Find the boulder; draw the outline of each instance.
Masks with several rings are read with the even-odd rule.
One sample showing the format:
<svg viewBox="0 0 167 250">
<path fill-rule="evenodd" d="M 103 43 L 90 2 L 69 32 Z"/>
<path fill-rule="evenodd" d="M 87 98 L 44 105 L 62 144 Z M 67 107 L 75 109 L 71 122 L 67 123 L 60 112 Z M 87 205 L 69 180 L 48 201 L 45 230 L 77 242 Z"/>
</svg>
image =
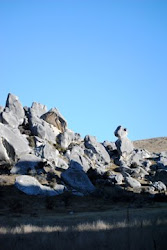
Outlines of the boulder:
<svg viewBox="0 0 167 250">
<path fill-rule="evenodd" d="M 69 145 L 74 142 L 80 142 L 81 140 L 80 134 L 76 133 L 75 133 L 72 131 L 68 129 L 67 129 L 62 133 L 60 133 L 57 137 L 57 141 L 60 146 L 61 147 L 65 149 L 68 148 Z"/>
<path fill-rule="evenodd" d="M 42 158 L 43 159 L 47 160 L 47 161 L 53 168 L 58 167 L 63 169 L 67 169 L 68 168 L 68 164 L 67 163 L 62 157 L 57 149 L 52 145 L 46 141 L 43 140 L 38 137 L 35 137 L 35 145 L 36 143 L 35 151 L 35 155 Z"/>
<path fill-rule="evenodd" d="M 38 167 L 40 162 L 42 162 L 41 158 L 38 157 L 34 155 L 30 154 L 26 154 L 22 156 L 21 156 L 19 160 L 15 166 L 11 169 L 10 173 L 13 174 L 21 174 L 23 175 L 28 173 L 28 170 L 35 170 L 36 167 Z"/>
<path fill-rule="evenodd" d="M 17 129 L 13 129 L 7 126 L 0 123 L 0 140 L 3 146 L 5 149 L 8 156 L 8 158 L 13 159 L 11 160 L 15 161 L 15 159 L 26 153 L 30 153 L 31 151 L 30 146 L 29 148 L 28 142 L 25 136 L 19 133 L 21 132 Z"/>
<path fill-rule="evenodd" d="M 120 185 L 121 184 L 122 184 L 123 179 L 124 179 L 122 174 L 120 173 L 110 173 L 112 174 L 108 175 L 108 179 L 112 181 L 112 183 Z"/>
<path fill-rule="evenodd" d="M 2 117 L 2 123 L 6 124 L 12 127 L 13 128 L 18 128 L 18 126 L 22 124 L 24 120 L 25 114 L 24 110 L 17 96 L 10 94 L 9 94 L 7 98 L 6 105 L 5 109 L 4 110 L 1 115 Z"/>
<path fill-rule="evenodd" d="M 6 163 L 10 163 L 10 159 L 7 153 L 7 151 L 5 147 L 4 148 L 3 139 L 4 138 L 0 137 L 0 165 L 2 165 Z"/>
<path fill-rule="evenodd" d="M 57 128 L 52 125 L 51 125 L 45 121 L 41 119 L 37 116 L 37 110 L 33 108 L 33 105 L 31 109 L 29 109 L 28 119 L 29 117 L 30 129 L 31 131 L 34 136 L 37 136 L 45 140 L 47 140 L 53 143 L 56 143 L 56 138 L 57 136 L 60 132 Z M 39 114 L 39 109 L 38 112 Z"/>
<path fill-rule="evenodd" d="M 83 168 L 79 163 L 72 160 L 68 169 L 62 173 L 61 177 L 65 183 L 71 187 L 72 188 L 86 195 L 91 193 L 95 191 L 95 188 L 91 182 L 88 177 L 83 170 Z"/>
<path fill-rule="evenodd" d="M 54 191 L 58 192 L 56 193 L 60 195 L 61 194 L 66 190 L 66 187 L 64 185 L 60 184 L 55 183 L 57 184 L 54 186 Z"/>
<path fill-rule="evenodd" d="M 157 171 L 154 178 L 156 182 L 157 181 L 160 181 L 164 183 L 166 186 L 167 184 L 167 170 L 160 169 L 158 170 Z"/>
<path fill-rule="evenodd" d="M 39 118 L 47 112 L 47 107 L 45 105 L 35 102 L 33 102 L 31 108 L 32 109 L 35 116 L 39 117 Z"/>
<path fill-rule="evenodd" d="M 42 185 L 33 177 L 25 175 L 21 175 L 21 176 L 16 177 L 15 185 L 18 189 L 26 194 L 30 195 L 34 195 L 51 196 L 55 196 L 59 194 L 60 193 L 51 188 L 47 186 Z"/>
<path fill-rule="evenodd" d="M 87 158 L 89 157 L 85 157 L 84 150 L 79 146 L 74 146 L 71 151 L 70 154 L 69 159 L 79 163 L 81 165 L 82 165 L 84 172 L 86 172 L 90 169 L 91 165 L 91 161 Z"/>
<path fill-rule="evenodd" d="M 96 137 L 87 135 L 84 139 L 84 143 L 86 148 L 91 150 L 93 153 L 94 154 L 95 154 L 97 159 L 99 160 L 97 161 L 100 161 L 105 164 L 109 164 L 111 160 L 109 155 L 104 146 L 98 142 L 97 143 Z"/>
<path fill-rule="evenodd" d="M 63 116 L 62 116 L 56 108 L 53 108 L 48 111 L 48 112 L 41 116 L 41 118 L 50 124 L 54 126 L 63 133 L 66 129 L 67 127 L 67 123 Z"/>
<path fill-rule="evenodd" d="M 162 191 L 166 191 L 166 186 L 163 182 L 159 181 L 158 182 L 154 182 L 152 185 L 155 189 L 156 190 L 160 192 Z"/>
<path fill-rule="evenodd" d="M 128 186 L 130 186 L 130 187 L 135 189 L 136 188 L 140 188 L 141 186 L 140 182 L 133 178 L 129 176 L 127 177 L 125 177 L 125 181 Z"/>
<path fill-rule="evenodd" d="M 127 129 L 122 127 L 123 126 L 118 126 L 114 133 L 117 138 L 118 136 L 118 140 L 115 142 L 117 149 L 118 152 L 121 157 L 125 158 L 130 154 L 132 153 L 133 149 L 134 149 L 133 144 L 127 137 L 128 132 Z"/>
</svg>

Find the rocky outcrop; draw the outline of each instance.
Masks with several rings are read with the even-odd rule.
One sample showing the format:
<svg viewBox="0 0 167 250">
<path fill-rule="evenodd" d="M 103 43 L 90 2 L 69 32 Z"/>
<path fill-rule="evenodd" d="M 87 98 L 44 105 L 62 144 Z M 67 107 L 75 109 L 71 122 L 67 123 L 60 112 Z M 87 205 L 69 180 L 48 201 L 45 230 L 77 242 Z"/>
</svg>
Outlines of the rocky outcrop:
<svg viewBox="0 0 167 250">
<path fill-rule="evenodd" d="M 84 141 L 86 149 L 90 149 L 89 150 L 90 153 L 94 154 L 96 159 L 96 163 L 101 165 L 102 164 L 109 164 L 111 159 L 110 158 L 110 157 L 104 146 L 98 142 L 97 143 L 96 137 L 87 135 L 86 137 L 85 135 Z M 85 152 L 89 155 L 87 152 L 89 152 L 87 151 Z"/>
<path fill-rule="evenodd" d="M 7 155 L 7 158 L 12 160 L 13 161 L 14 161 L 22 155 L 26 153 L 29 153 L 31 150 L 28 144 L 28 141 L 24 135 L 20 134 L 19 130 L 17 129 L 13 129 L 1 123 L 0 124 L 0 146 L 3 157 L 5 156 L 6 157 Z"/>
<path fill-rule="evenodd" d="M 65 190 L 71 194 L 81 196 L 95 194 L 97 190 L 103 190 L 104 186 L 123 188 L 128 191 L 139 192 L 142 190 L 151 190 L 150 193 L 153 194 L 160 192 L 166 192 L 167 178 L 167 151 L 159 153 L 151 153 L 147 150 L 134 148 L 133 144 L 127 137 L 128 133 L 127 129 L 119 125 L 114 133 L 117 138 L 116 142 L 105 141 L 101 143 L 97 141 L 96 137 L 88 135 L 83 139 L 80 134 L 76 133 L 68 128 L 67 122 L 56 108 L 51 109 L 48 111 L 46 106 L 39 103 L 34 102 L 31 107 L 23 107 L 19 100 L 15 95 L 9 94 L 7 99 L 5 108 L 0 107 L 0 173 L 3 172 L 3 168 L 7 168 L 7 174 L 12 175 L 16 175 L 16 187 L 25 193 L 31 195 L 42 195 L 46 196 L 62 194 Z"/>
<path fill-rule="evenodd" d="M 86 195 L 91 193 L 95 191 L 95 188 L 91 182 L 88 177 L 83 170 L 82 166 L 79 163 L 72 160 L 69 167 L 66 171 L 62 173 L 62 178 L 65 183 L 74 189 Z"/>
<path fill-rule="evenodd" d="M 18 126 L 22 124 L 24 120 L 25 113 L 23 108 L 20 102 L 19 101 L 17 96 L 10 94 L 9 94 L 7 98 L 6 105 L 5 109 L 4 110 L 1 115 L 2 117 L 2 121 L 3 123 L 8 125 L 12 127 L 13 128 L 18 128 Z"/>
<path fill-rule="evenodd" d="M 134 150 L 133 144 L 127 137 L 128 133 L 127 129 L 122 127 L 123 126 L 118 126 L 114 133 L 117 138 L 118 136 L 118 140 L 115 142 L 117 149 L 118 152 L 121 157 L 126 158 L 131 152 L 132 154 L 133 148 Z"/>
</svg>

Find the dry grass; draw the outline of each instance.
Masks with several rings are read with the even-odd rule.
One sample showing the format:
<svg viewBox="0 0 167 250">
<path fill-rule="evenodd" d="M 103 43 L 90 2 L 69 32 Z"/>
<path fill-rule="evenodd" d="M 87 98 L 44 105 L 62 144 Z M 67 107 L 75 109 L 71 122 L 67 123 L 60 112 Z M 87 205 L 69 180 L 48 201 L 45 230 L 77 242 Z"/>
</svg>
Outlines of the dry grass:
<svg viewBox="0 0 167 250">
<path fill-rule="evenodd" d="M 21 250 L 49 249 L 64 250 L 68 249 L 77 250 L 93 250 L 91 249 L 101 250 L 105 249 L 116 250 L 142 249 L 157 250 L 166 249 L 167 239 L 167 230 L 166 232 L 167 219 L 160 218 L 156 218 L 154 212 L 154 217 L 145 219 L 142 210 L 134 211 L 130 211 L 126 210 L 124 218 L 117 220 L 119 219 L 115 212 L 107 212 L 107 214 L 101 214 L 102 219 L 95 219 L 96 213 L 93 217 L 93 221 L 91 221 L 91 214 L 79 215 L 71 217 L 67 216 L 55 221 L 53 216 L 51 224 L 51 217 L 39 220 L 35 219 L 32 224 L 25 224 L 2 226 L 0 229 L 0 244 L 2 250 L 10 249 Z M 86 222 L 78 222 L 86 218 L 87 217 Z"/>
<path fill-rule="evenodd" d="M 167 137 L 161 137 L 157 138 L 154 138 L 142 140 L 134 141 L 133 143 L 136 149 L 137 148 L 145 149 L 151 152 L 159 153 L 163 151 L 167 151 Z"/>
</svg>

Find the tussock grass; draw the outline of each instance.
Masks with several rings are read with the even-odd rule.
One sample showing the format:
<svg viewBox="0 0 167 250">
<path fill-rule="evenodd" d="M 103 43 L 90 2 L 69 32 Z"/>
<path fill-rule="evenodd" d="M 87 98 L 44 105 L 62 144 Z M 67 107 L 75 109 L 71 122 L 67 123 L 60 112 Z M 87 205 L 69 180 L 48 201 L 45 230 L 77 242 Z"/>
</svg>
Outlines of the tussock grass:
<svg viewBox="0 0 167 250">
<path fill-rule="evenodd" d="M 153 219 L 130 219 L 128 215 L 127 218 L 121 221 L 107 221 L 102 219 L 79 223 L 72 225 L 68 224 L 68 226 L 60 225 L 42 225 L 41 222 L 33 224 L 21 224 L 16 226 L 0 227 L 0 245 L 2 250 L 11 249 L 20 250 L 26 250 L 30 249 L 33 250 L 37 249 L 44 250 L 52 250 L 50 249 L 63 250 L 69 249 L 76 250 L 90 250 L 94 249 L 99 250 L 106 250 L 104 249 L 117 250 L 142 249 L 157 250 L 166 249 L 167 239 L 167 219 L 160 218 L 155 220 Z"/>
</svg>

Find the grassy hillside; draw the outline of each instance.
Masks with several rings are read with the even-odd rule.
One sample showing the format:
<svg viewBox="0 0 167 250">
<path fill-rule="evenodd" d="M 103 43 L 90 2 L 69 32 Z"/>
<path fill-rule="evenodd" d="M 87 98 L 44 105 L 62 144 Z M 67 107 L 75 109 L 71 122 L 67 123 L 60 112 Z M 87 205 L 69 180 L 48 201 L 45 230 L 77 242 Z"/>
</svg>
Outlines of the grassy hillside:
<svg viewBox="0 0 167 250">
<path fill-rule="evenodd" d="M 154 138 L 142 140 L 135 141 L 133 142 L 135 147 L 138 148 L 143 148 L 151 152 L 155 152 L 159 153 L 163 151 L 167 151 L 167 137 L 161 137 L 157 138 Z"/>
</svg>

